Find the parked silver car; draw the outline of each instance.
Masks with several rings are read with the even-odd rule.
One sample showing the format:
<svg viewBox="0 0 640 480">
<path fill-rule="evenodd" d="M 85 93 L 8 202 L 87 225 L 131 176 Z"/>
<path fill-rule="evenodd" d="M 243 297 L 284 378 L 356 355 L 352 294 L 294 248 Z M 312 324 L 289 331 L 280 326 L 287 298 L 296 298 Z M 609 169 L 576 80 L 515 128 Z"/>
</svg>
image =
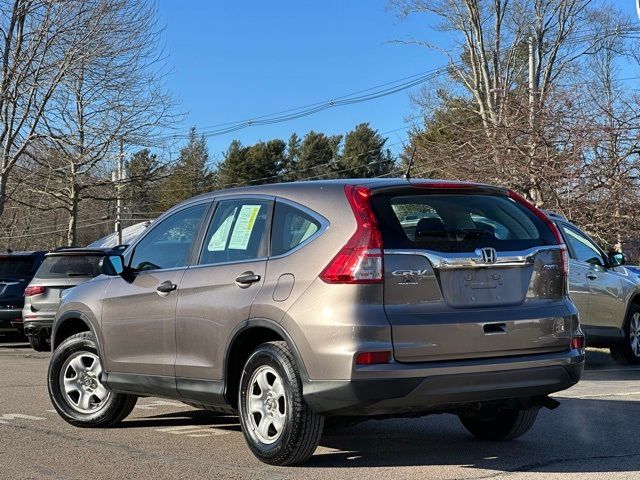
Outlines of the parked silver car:
<svg viewBox="0 0 640 480">
<path fill-rule="evenodd" d="M 567 254 L 562 238 L 548 217 L 516 194 L 503 188 L 467 183 L 396 179 L 359 179 L 266 185 L 213 192 L 188 200 L 160 216 L 123 255 L 104 257 L 101 276 L 72 289 L 63 299 L 53 327 L 53 351 L 48 372 L 48 388 L 54 407 L 64 420 L 79 427 L 102 427 L 117 424 L 131 412 L 139 395 L 159 395 L 217 411 L 238 413 L 244 436 L 252 452 L 263 462 L 280 465 L 300 463 L 310 457 L 319 443 L 326 417 L 358 417 L 362 418 L 439 413 L 456 414 L 471 433 L 481 439 L 506 440 L 522 435 L 532 426 L 540 408 L 558 406 L 549 394 L 571 387 L 579 380 L 584 364 L 584 342 L 576 309 L 567 294 Z"/>
<path fill-rule="evenodd" d="M 585 332 L 587 344 L 591 346 L 609 348 L 613 359 L 620 364 L 640 364 L 640 279 L 634 271 L 625 267 L 625 256 L 619 252 L 606 253 L 584 232 L 561 216 L 547 212 L 560 230 L 565 240 L 570 254 L 569 285 L 570 296 L 578 308 L 582 330 Z"/>
<path fill-rule="evenodd" d="M 50 350 L 50 339 L 51 327 L 59 306 L 61 297 L 71 288 L 92 279 L 100 274 L 99 263 L 104 255 L 120 253 L 124 250 L 124 246 L 113 248 L 62 248 L 47 254 L 29 284 L 24 291 L 24 305 L 22 309 L 22 318 L 25 332 L 33 349 L 37 351 L 45 351 Z"/>
</svg>

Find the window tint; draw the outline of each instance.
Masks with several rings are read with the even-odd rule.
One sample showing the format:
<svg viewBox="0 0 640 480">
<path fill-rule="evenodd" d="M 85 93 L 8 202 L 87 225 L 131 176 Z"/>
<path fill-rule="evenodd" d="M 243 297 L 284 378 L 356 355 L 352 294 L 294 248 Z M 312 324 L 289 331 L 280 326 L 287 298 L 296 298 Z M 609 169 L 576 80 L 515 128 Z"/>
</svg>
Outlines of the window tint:
<svg viewBox="0 0 640 480">
<path fill-rule="evenodd" d="M 72 277 L 76 276 L 81 277 L 94 277 L 100 274 L 98 264 L 103 255 L 54 255 L 46 257 L 34 277 L 44 279 L 49 278 Z"/>
<path fill-rule="evenodd" d="M 574 229 L 561 225 L 564 235 L 572 250 L 572 254 L 576 260 L 604 267 L 605 265 L 604 261 L 597 247 L 587 238 Z"/>
<path fill-rule="evenodd" d="M 165 219 L 150 231 L 135 248 L 130 265 L 137 270 L 151 270 L 183 267 L 187 265 L 190 248 L 200 225 L 208 204 L 200 204 L 185 209 L 176 213 Z"/>
<path fill-rule="evenodd" d="M 481 247 L 492 247 L 499 251 L 519 251 L 538 246 L 556 244 L 551 230 L 542 221 L 526 208 L 508 197 L 483 194 L 419 194 L 402 195 L 384 194 L 373 197 L 373 205 L 381 226 L 385 248 L 419 248 L 445 252 L 472 252 Z"/>
<path fill-rule="evenodd" d="M 249 260 L 266 256 L 266 243 L 265 231 L 271 202 L 262 200 L 247 199 L 249 200 L 233 200 L 221 201 L 217 207 L 204 239 L 204 247 L 199 263 L 203 265 Z"/>
<path fill-rule="evenodd" d="M 275 208 L 272 232 L 272 245 L 271 252 L 272 256 L 281 255 L 295 248 L 316 233 L 320 228 L 320 223 L 312 217 L 299 209 L 282 202 L 277 202 Z"/>
<path fill-rule="evenodd" d="M 33 258 L 24 256 L 22 257 L 4 257 L 0 258 L 0 280 L 5 279 L 13 279 L 27 276 L 31 273 L 33 265 Z"/>
</svg>

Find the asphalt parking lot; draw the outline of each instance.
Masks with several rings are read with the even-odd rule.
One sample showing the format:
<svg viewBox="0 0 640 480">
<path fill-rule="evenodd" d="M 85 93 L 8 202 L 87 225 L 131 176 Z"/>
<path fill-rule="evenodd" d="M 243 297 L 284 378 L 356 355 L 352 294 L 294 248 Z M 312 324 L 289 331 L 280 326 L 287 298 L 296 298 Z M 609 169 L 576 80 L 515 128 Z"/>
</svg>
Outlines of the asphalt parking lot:
<svg viewBox="0 0 640 480">
<path fill-rule="evenodd" d="M 314 457 L 302 467 L 270 467 L 257 461 L 246 447 L 236 418 L 199 411 L 174 401 L 151 398 L 140 399 L 132 415 L 117 428 L 98 430 L 74 428 L 60 419 L 49 402 L 45 378 L 49 355 L 35 352 L 25 343 L 0 336 L 0 479 L 182 479 L 186 478 L 281 479 L 364 478 L 477 479 L 498 478 L 521 479 L 640 479 L 640 367 L 619 367 L 602 351 L 589 351 L 587 370 L 580 385 L 557 395 L 562 405 L 554 411 L 543 410 L 534 427 L 526 436 L 509 443 L 481 442 L 470 437 L 454 416 L 439 415 L 418 419 L 372 421 L 338 431 L 326 432 Z"/>
</svg>

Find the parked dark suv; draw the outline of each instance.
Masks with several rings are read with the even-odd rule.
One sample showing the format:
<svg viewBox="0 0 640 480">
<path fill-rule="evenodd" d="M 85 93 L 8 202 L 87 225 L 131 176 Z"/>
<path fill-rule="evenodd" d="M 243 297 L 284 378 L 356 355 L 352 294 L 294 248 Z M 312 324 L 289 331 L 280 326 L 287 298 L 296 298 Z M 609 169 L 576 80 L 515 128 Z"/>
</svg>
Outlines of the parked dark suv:
<svg viewBox="0 0 640 480">
<path fill-rule="evenodd" d="M 121 256 L 105 257 L 101 267 L 105 274 L 72 289 L 63 299 L 53 327 L 53 352 L 48 373 L 49 394 L 57 411 L 68 423 L 83 427 L 112 426 L 129 415 L 139 395 L 156 395 L 223 412 L 238 412 L 246 443 L 261 461 L 281 465 L 299 463 L 310 457 L 319 443 L 326 417 L 378 417 L 453 412 L 474 436 L 493 440 L 515 438 L 530 429 L 541 406 L 557 406 L 548 395 L 577 383 L 584 365 L 584 342 L 575 307 L 567 295 L 567 253 L 559 232 L 547 216 L 514 193 L 498 187 L 465 183 L 395 179 L 364 179 L 268 185 L 213 192 L 182 203 L 164 214 Z"/>
<path fill-rule="evenodd" d="M 51 327 L 62 296 L 71 288 L 90 280 L 100 274 L 99 261 L 106 255 L 120 253 L 127 247 L 123 245 L 113 248 L 61 248 L 47 254 L 25 291 L 25 298 L 22 313 L 25 332 L 33 349 L 37 351 L 45 351 L 50 350 L 50 339 Z"/>
<path fill-rule="evenodd" d="M 24 291 L 43 259 L 46 252 L 42 251 L 9 251 L 0 254 L 0 333 L 23 333 L 22 311 L 24 299 Z"/>
</svg>

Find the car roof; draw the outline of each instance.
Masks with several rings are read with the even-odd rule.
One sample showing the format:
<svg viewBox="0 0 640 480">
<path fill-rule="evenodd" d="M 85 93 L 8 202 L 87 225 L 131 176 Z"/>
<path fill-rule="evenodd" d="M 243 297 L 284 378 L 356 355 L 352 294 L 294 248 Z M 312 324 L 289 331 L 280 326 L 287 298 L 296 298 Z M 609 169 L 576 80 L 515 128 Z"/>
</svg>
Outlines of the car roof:
<svg viewBox="0 0 640 480">
<path fill-rule="evenodd" d="M 479 187 L 489 189 L 497 193 L 506 194 L 508 190 L 504 188 L 480 183 L 446 180 L 414 178 L 409 179 L 403 178 L 353 178 L 349 179 L 312 180 L 265 184 L 249 186 L 245 186 L 216 190 L 198 195 L 179 204 L 183 205 L 195 201 L 227 195 L 244 194 L 284 195 L 297 191 L 303 194 L 307 187 L 310 192 L 324 187 L 331 188 L 350 185 L 367 187 L 374 191 L 406 186 L 425 187 L 431 185 L 435 187 L 447 187 L 458 186 Z"/>
<path fill-rule="evenodd" d="M 52 256 L 77 255 L 103 255 L 111 253 L 120 253 L 126 249 L 127 245 L 121 245 L 114 247 L 97 248 L 75 247 L 62 247 L 51 252 L 46 255 L 47 257 Z"/>
<path fill-rule="evenodd" d="M 32 256 L 38 256 L 43 255 L 47 253 L 47 251 L 35 250 L 37 251 L 10 251 L 0 252 L 0 258 L 15 257 L 20 257 L 25 256 L 23 257 Z"/>
</svg>

